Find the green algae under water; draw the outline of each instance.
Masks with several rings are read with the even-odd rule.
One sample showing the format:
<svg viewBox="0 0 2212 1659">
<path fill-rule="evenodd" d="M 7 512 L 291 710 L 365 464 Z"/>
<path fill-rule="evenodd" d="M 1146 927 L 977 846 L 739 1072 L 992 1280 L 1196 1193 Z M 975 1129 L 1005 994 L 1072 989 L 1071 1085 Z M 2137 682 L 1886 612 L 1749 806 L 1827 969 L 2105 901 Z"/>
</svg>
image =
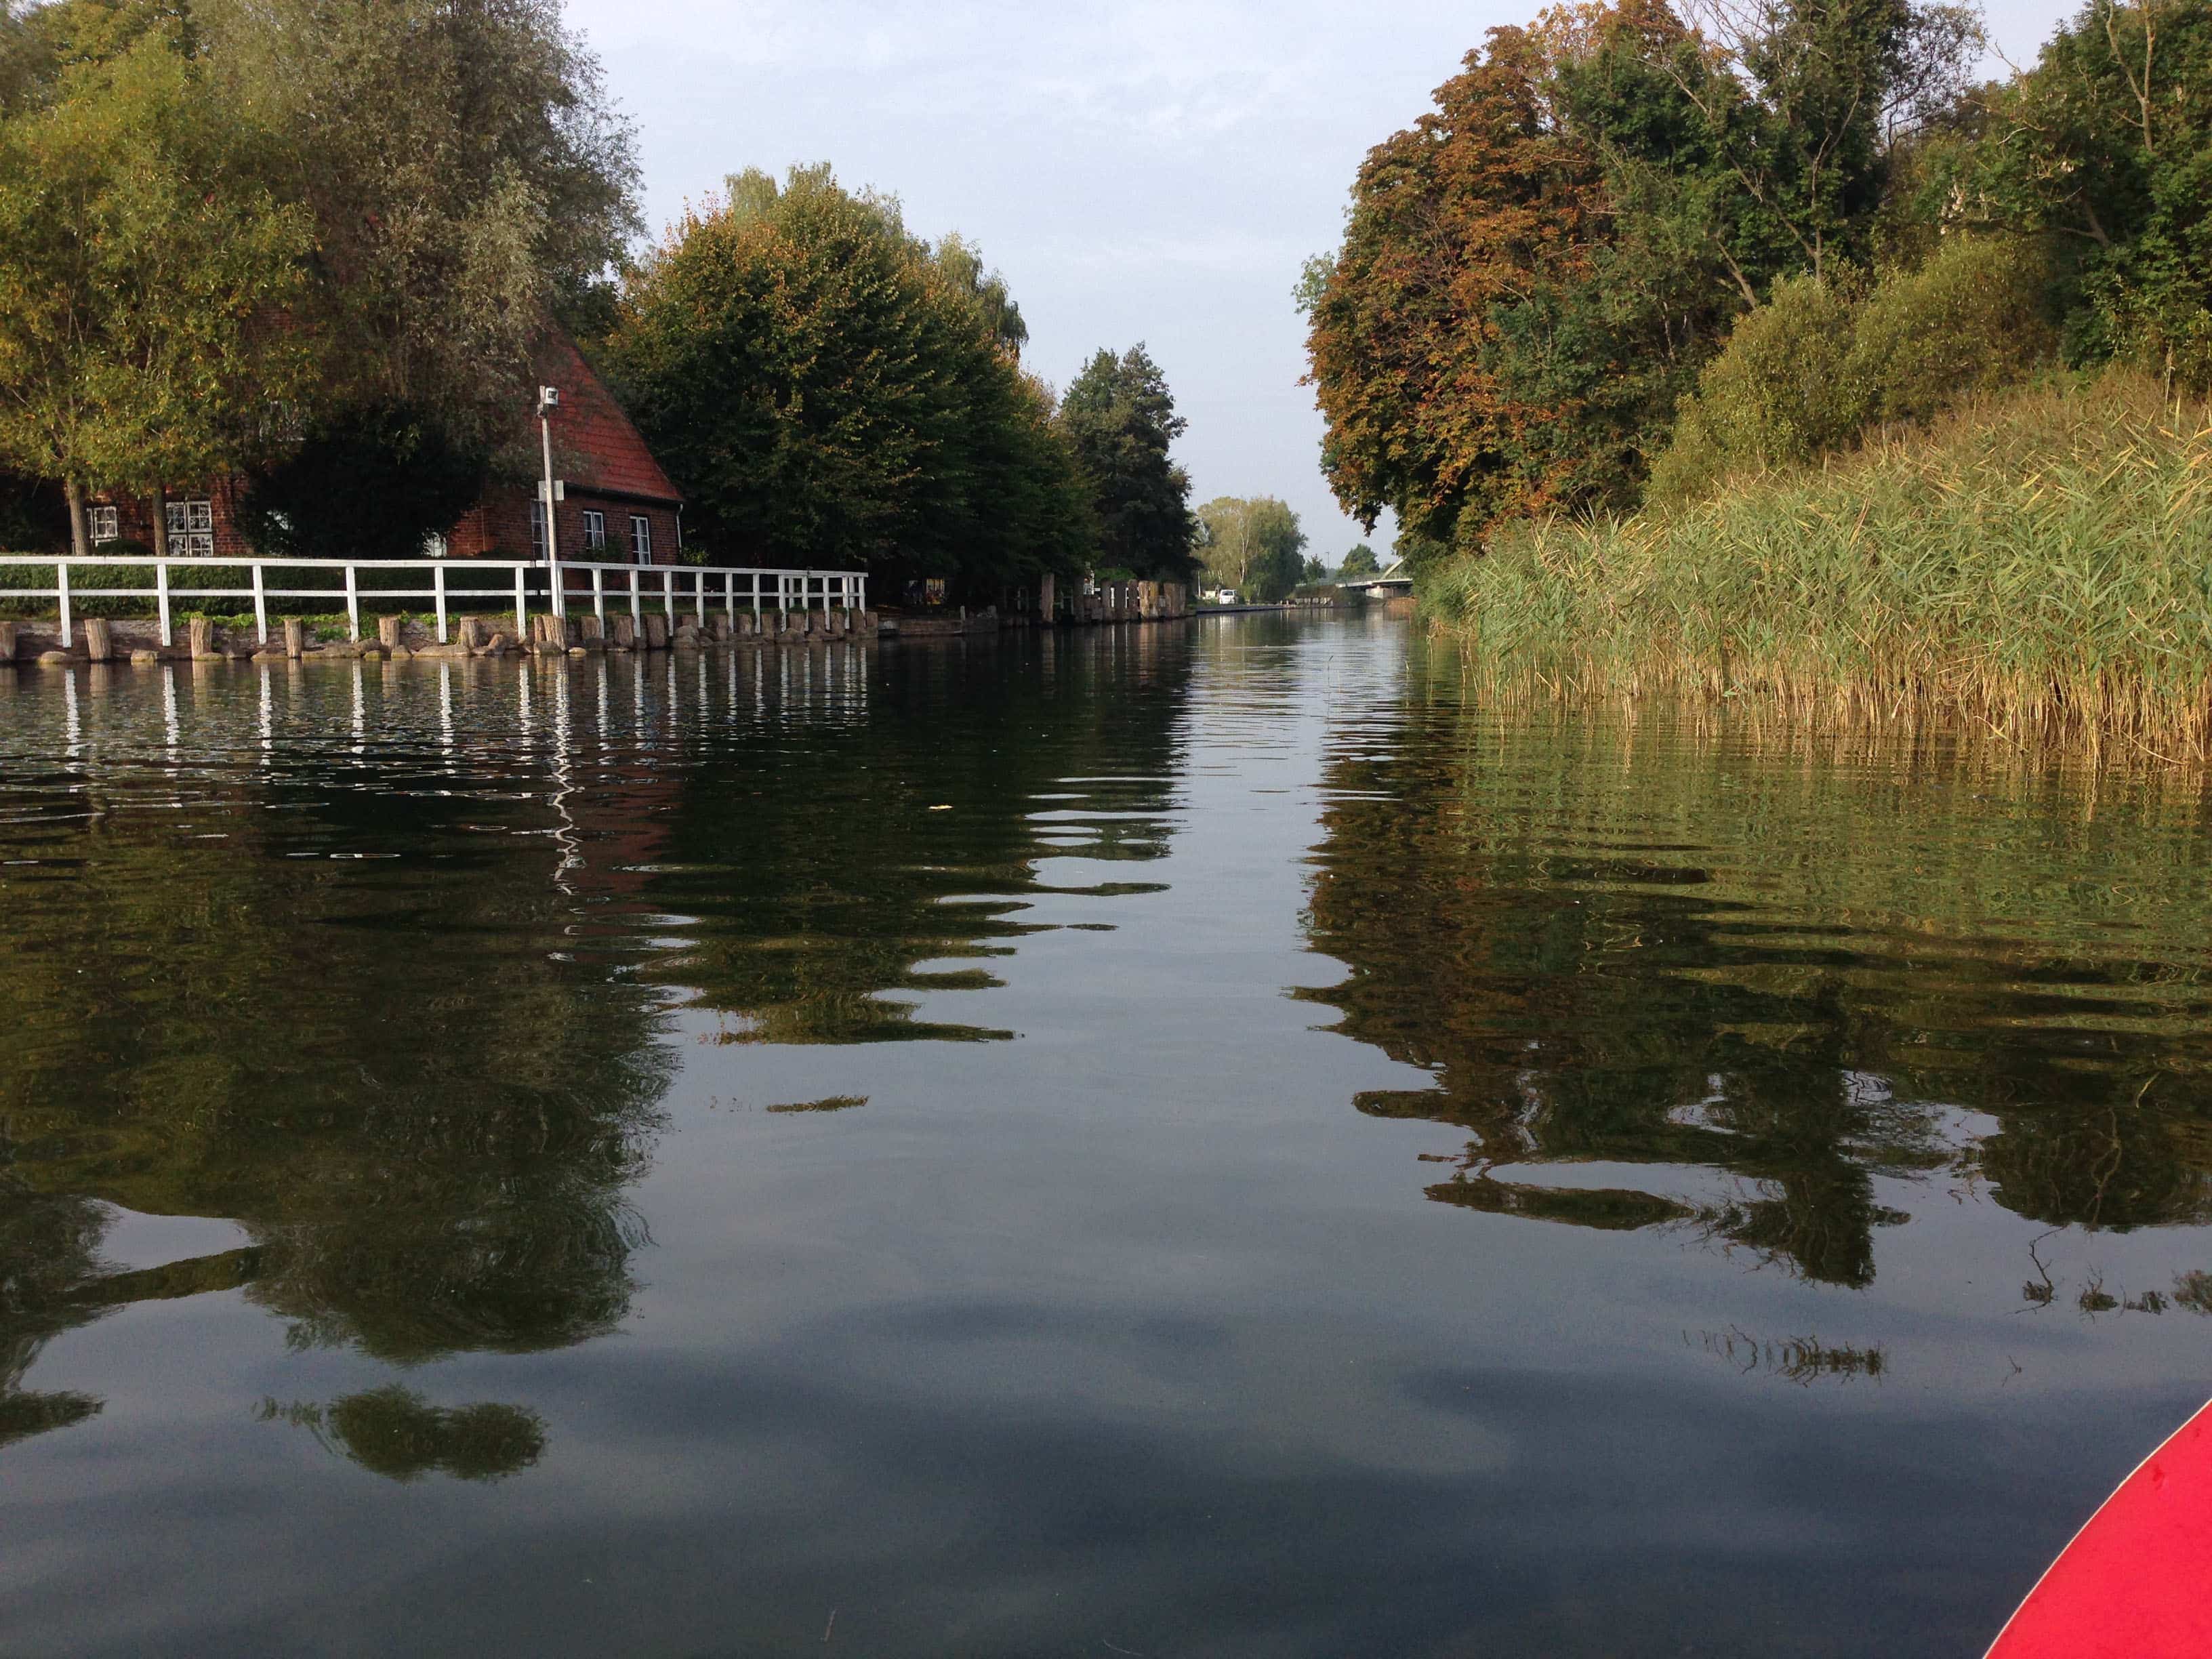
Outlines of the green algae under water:
<svg viewBox="0 0 2212 1659">
<path fill-rule="evenodd" d="M 1976 1652 L 2097 1499 L 2212 1389 L 2212 896 L 2202 787 L 2033 768 L 1963 733 L 1826 742 L 1738 714 L 1485 708 L 1397 623 L 1251 617 L 1073 635 L 521 666 L 429 663 L 21 672 L 0 704 L 0 1647 L 27 1653 L 1600 1655 Z"/>
</svg>

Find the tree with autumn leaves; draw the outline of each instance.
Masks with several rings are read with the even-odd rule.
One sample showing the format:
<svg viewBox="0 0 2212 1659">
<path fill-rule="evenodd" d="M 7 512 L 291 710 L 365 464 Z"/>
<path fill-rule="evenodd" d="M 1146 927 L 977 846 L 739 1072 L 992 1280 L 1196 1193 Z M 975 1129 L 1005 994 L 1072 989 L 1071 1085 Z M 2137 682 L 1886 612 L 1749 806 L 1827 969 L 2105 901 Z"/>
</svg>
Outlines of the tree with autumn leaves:
<svg viewBox="0 0 2212 1659">
<path fill-rule="evenodd" d="M 1328 422 L 1322 461 L 1340 501 L 1368 523 L 1392 509 L 1415 566 L 1474 547 L 1502 520 L 1636 507 L 1654 465 L 1740 383 L 1749 410 L 1805 395 L 1759 381 L 1759 352 L 1798 324 L 1768 310 L 1863 317 L 1896 337 L 1880 356 L 1927 380 L 1959 333 L 1958 305 L 2012 307 L 1981 319 L 2008 343 L 1990 363 L 2013 374 L 2031 347 L 2073 367 L 2130 362 L 2164 377 L 2170 392 L 2212 386 L 2212 10 L 2194 0 L 2094 0 L 2054 33 L 2033 66 L 1998 84 L 1970 83 L 1982 35 L 1971 9 L 1906 0 L 1585 0 L 1492 33 L 1413 125 L 1378 144 L 1359 169 L 1341 248 L 1309 265 L 1298 295 L 1310 324 L 1310 377 Z M 1868 383 L 1834 386 L 1832 444 L 1853 441 L 1860 416 L 1935 412 L 1926 389 Z M 1733 339 L 1739 345 L 1695 404 L 1689 394 Z M 1986 377 L 1947 369 L 1936 378 L 1959 392 Z M 1841 360 L 1855 349 L 1835 325 L 1826 343 Z M 2002 283 L 1962 277 L 1979 263 L 2003 275 Z"/>
<path fill-rule="evenodd" d="M 1521 514 L 1632 505 L 1680 399 L 1741 315 L 1786 274 L 1838 272 L 1871 255 L 1894 136 L 1960 84 L 1976 33 L 1963 11 L 1895 0 L 1769 0 L 1701 33 L 1656 0 L 1554 9 L 1528 27 L 1500 28 L 1437 94 L 1435 109 L 1374 149 L 1359 171 L 1341 249 L 1309 265 L 1298 295 L 1310 322 L 1310 380 L 1328 422 L 1323 465 L 1341 501 L 1366 523 L 1395 510 L 1413 558 L 1474 544 L 1491 524 Z"/>
</svg>

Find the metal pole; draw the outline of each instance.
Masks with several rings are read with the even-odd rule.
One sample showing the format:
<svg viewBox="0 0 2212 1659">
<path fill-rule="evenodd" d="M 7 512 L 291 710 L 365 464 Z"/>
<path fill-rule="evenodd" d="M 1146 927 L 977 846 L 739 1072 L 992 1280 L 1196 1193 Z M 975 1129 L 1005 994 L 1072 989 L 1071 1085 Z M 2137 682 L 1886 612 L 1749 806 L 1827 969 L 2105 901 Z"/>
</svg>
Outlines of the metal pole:
<svg viewBox="0 0 2212 1659">
<path fill-rule="evenodd" d="M 541 393 L 540 408 L 544 478 L 543 483 L 546 558 L 551 587 L 551 607 L 556 617 L 566 617 L 559 574 L 555 507 L 555 495 L 550 437 L 550 408 Z"/>
</svg>

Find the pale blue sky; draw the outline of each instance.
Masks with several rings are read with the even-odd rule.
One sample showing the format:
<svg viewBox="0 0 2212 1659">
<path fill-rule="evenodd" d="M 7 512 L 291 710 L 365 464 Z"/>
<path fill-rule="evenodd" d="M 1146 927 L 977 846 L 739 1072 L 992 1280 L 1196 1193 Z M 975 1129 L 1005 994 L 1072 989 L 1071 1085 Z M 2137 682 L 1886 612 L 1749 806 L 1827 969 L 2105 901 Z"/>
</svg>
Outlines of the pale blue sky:
<svg viewBox="0 0 2212 1659">
<path fill-rule="evenodd" d="M 733 170 L 827 159 L 846 183 L 896 192 L 918 234 L 960 230 L 1006 273 L 1030 326 L 1030 366 L 1062 386 L 1096 347 L 1148 341 L 1192 425 L 1179 450 L 1200 500 L 1223 494 L 1281 495 L 1302 514 L 1316 551 L 1333 558 L 1358 534 L 1337 511 L 1316 465 L 1321 422 L 1301 375 L 1303 332 L 1290 294 L 1304 258 L 1334 244 L 1353 171 L 1368 147 L 1413 118 L 1488 27 L 1532 15 L 1533 0 L 1346 5 L 1340 0 L 1126 0 L 1089 5 L 877 0 L 570 0 L 569 15 L 604 57 L 613 92 L 640 125 L 648 218 L 657 228 Z M 2071 5 L 2057 0 L 1997 0 L 1988 11 L 1997 45 L 2024 62 Z"/>
</svg>

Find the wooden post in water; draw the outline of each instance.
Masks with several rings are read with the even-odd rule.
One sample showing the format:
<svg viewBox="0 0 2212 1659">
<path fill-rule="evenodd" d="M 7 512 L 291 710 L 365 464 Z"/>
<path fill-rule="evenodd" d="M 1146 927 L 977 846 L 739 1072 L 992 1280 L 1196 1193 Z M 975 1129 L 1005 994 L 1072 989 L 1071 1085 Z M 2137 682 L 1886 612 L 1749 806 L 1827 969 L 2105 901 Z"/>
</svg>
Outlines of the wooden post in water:
<svg viewBox="0 0 2212 1659">
<path fill-rule="evenodd" d="M 215 625 L 210 618 L 198 617 L 187 620 L 187 637 L 189 655 L 195 660 L 208 660 L 219 659 L 215 645 Z"/>
<path fill-rule="evenodd" d="M 12 669 L 16 660 L 18 647 L 18 624 L 13 622 L 0 622 L 0 665 Z"/>
<path fill-rule="evenodd" d="M 284 651 L 287 658 L 295 660 L 301 659 L 304 653 L 304 623 L 301 618 L 295 617 L 287 617 L 283 619 L 283 634 Z"/>
<path fill-rule="evenodd" d="M 401 643 L 401 617 L 385 614 L 378 618 L 378 642 L 388 650 L 398 648 Z"/>
<path fill-rule="evenodd" d="M 88 618 L 83 626 L 88 661 L 98 663 L 107 662 L 112 656 L 111 623 L 104 618 Z"/>
</svg>

